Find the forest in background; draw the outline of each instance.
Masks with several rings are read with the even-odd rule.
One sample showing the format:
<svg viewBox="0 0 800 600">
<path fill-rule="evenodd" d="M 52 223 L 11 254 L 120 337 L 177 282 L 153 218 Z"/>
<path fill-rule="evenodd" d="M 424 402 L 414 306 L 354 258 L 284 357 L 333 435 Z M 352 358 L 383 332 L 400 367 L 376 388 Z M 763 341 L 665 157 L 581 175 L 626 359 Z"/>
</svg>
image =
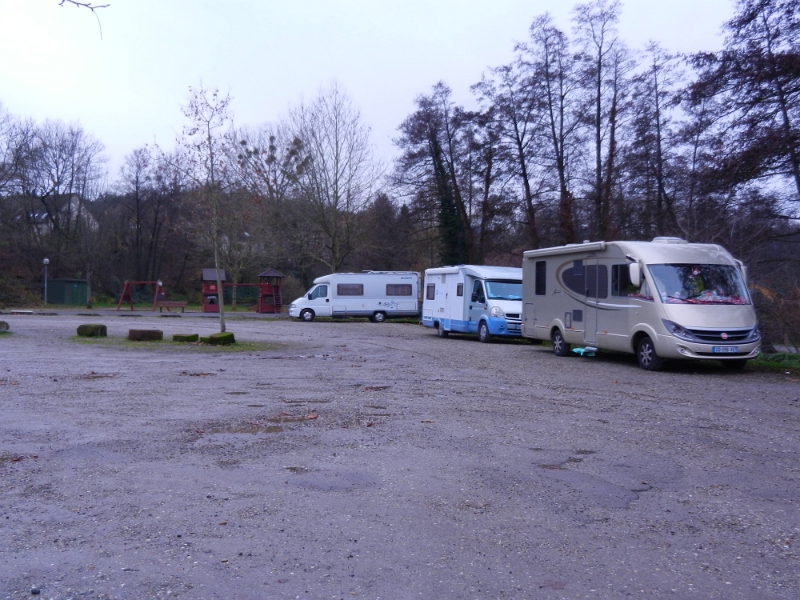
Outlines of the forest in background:
<svg viewBox="0 0 800 600">
<path fill-rule="evenodd" d="M 398 126 L 396 159 L 389 166 L 375 159 L 367 125 L 344 90 L 335 84 L 276 123 L 256 128 L 234 128 L 232 99 L 209 89 L 191 89 L 183 113 L 184 130 L 172 151 L 149 145 L 130 152 L 121 171 L 111 178 L 104 167 L 102 143 L 76 124 L 24 120 L 0 108 L 0 307 L 36 303 L 41 296 L 43 257 L 50 260 L 50 277 L 88 279 L 95 300 L 117 299 L 125 280 L 162 280 L 171 297 L 198 298 L 200 269 L 220 264 L 231 282 L 250 282 L 269 266 L 285 273 L 287 301 L 302 292 L 316 276 L 334 271 L 419 270 L 444 264 L 472 263 L 519 266 L 525 250 L 586 240 L 639 239 L 667 236 L 723 245 L 750 267 L 751 284 L 767 339 L 776 343 L 800 343 L 800 272 L 797 259 L 800 177 L 800 0 L 737 0 L 735 16 L 724 25 L 724 48 L 682 57 L 655 43 L 632 49 L 617 35 L 620 2 L 599 0 L 575 6 L 570 30 L 559 29 L 547 14 L 532 19 L 527 41 L 516 45 L 512 62 L 489 69 L 472 87 L 476 109 L 457 105 L 445 80 L 417 96 L 414 111 Z"/>
</svg>

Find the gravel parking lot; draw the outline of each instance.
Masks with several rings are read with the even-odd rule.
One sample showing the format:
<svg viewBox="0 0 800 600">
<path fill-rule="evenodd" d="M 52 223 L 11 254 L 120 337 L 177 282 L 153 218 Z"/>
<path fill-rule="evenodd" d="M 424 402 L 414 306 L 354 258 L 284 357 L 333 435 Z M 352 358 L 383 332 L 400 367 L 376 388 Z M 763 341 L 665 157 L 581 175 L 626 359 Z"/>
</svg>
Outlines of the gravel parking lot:
<svg viewBox="0 0 800 600">
<path fill-rule="evenodd" d="M 12 329 L 0 338 L 0 599 L 28 598 L 347 599 L 642 598 L 797 599 L 800 593 L 800 381 L 784 374 L 728 373 L 715 363 L 674 365 L 657 374 L 639 370 L 632 355 L 556 358 L 544 347 L 518 341 L 482 344 L 469 337 L 440 338 L 420 326 L 396 323 L 298 321 L 233 317 L 228 328 L 248 349 L 235 352 L 168 343 L 124 342 L 129 328 L 157 328 L 172 333 L 214 333 L 217 321 L 194 314 L 162 319 L 159 315 L 86 317 L 63 312 L 57 315 L 0 315 Z M 73 338 L 78 324 L 105 322 L 111 339 L 86 342 Z"/>
</svg>

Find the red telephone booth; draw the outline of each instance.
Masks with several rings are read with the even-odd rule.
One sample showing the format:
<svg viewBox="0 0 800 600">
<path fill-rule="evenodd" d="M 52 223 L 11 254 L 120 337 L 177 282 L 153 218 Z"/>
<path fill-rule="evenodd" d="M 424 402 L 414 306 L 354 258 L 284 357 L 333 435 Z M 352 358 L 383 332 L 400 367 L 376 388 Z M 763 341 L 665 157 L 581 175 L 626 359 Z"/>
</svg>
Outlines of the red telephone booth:
<svg viewBox="0 0 800 600">
<path fill-rule="evenodd" d="M 281 282 L 283 275 L 274 269 L 270 268 L 259 274 L 260 284 L 258 303 L 258 313 L 280 313 L 282 309 Z"/>
<path fill-rule="evenodd" d="M 223 289 L 218 289 L 217 283 L 216 270 L 212 268 L 208 269 L 202 269 L 202 313 L 219 313 L 219 303 L 224 301 Z M 219 272 L 221 281 L 224 289 L 225 275 L 225 270 L 220 268 Z"/>
</svg>

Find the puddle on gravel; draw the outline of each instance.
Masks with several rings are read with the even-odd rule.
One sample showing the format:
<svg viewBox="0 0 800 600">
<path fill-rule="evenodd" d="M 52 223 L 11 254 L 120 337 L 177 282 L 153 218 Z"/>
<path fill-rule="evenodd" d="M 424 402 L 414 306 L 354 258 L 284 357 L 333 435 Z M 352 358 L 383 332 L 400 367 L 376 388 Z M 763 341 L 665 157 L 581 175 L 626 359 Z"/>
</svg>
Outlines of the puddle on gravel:
<svg viewBox="0 0 800 600">
<path fill-rule="evenodd" d="M 230 392 L 225 392 L 226 395 L 246 395 L 250 393 L 246 391 L 228 391 Z"/>
<path fill-rule="evenodd" d="M 254 408 L 262 408 L 266 406 L 262 404 L 261 404 L 248 404 L 247 407 Z"/>
<path fill-rule="evenodd" d="M 367 408 L 378 410 L 386 410 L 387 408 L 386 406 L 376 405 L 366 405 L 366 409 Z"/>
<path fill-rule="evenodd" d="M 560 464 L 542 464 L 541 463 L 540 468 L 548 470 L 567 470 Z"/>
<path fill-rule="evenodd" d="M 581 455 L 589 455 L 597 453 L 595 452 L 597 451 L 587 450 L 576 450 L 576 454 Z"/>
</svg>

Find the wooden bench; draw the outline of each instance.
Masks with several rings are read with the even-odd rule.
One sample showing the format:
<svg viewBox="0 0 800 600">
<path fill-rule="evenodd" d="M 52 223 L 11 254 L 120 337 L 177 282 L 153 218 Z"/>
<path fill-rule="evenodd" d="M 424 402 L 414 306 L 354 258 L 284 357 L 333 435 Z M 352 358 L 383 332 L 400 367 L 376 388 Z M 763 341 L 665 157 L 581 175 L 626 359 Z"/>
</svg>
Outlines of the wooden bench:
<svg viewBox="0 0 800 600">
<path fill-rule="evenodd" d="M 181 308 L 181 312 L 184 312 L 187 306 L 188 302 L 186 301 L 160 300 L 157 300 L 156 305 L 159 309 L 159 312 L 163 312 L 163 308 L 167 308 L 170 313 L 172 308 Z"/>
</svg>

